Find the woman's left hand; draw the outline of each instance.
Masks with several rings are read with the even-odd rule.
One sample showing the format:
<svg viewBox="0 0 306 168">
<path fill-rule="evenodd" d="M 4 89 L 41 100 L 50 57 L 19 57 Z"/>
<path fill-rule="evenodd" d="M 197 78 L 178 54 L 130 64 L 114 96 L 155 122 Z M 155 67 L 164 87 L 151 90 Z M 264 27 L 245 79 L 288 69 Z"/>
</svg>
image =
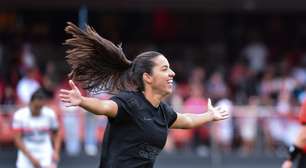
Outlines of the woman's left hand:
<svg viewBox="0 0 306 168">
<path fill-rule="evenodd" d="M 212 116 L 212 120 L 215 121 L 223 120 L 229 118 L 230 116 L 229 112 L 223 108 L 219 106 L 220 107 L 213 107 L 211 103 L 211 101 L 212 100 L 208 99 L 208 112 L 210 112 Z"/>
<path fill-rule="evenodd" d="M 57 152 L 53 152 L 52 159 L 54 162 L 58 162 L 60 158 L 59 154 Z"/>
</svg>

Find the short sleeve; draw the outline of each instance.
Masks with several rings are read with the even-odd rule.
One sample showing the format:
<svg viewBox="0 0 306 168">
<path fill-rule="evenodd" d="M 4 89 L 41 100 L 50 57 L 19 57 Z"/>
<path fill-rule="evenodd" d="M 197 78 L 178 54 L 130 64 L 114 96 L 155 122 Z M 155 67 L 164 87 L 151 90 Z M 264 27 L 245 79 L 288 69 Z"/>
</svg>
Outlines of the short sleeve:
<svg viewBox="0 0 306 168">
<path fill-rule="evenodd" d="M 119 94 L 114 96 L 109 99 L 113 101 L 117 104 L 118 108 L 117 115 L 113 118 L 109 118 L 110 123 L 111 122 L 115 122 L 117 123 L 128 120 L 130 117 L 129 113 L 131 110 L 131 103 L 132 97 L 131 93 L 123 92 L 125 93 L 119 93 Z"/>
<path fill-rule="evenodd" d="M 53 130 L 57 130 L 58 128 L 59 127 L 57 118 L 54 111 L 50 109 L 50 128 Z"/>
<path fill-rule="evenodd" d="M 21 130 L 23 126 L 22 125 L 22 116 L 17 112 L 19 111 L 15 112 L 14 117 L 13 115 L 12 128 L 15 130 Z"/>
<path fill-rule="evenodd" d="M 173 109 L 173 108 L 168 105 L 164 103 L 163 102 L 163 106 L 164 112 L 168 126 L 168 128 L 170 128 L 174 122 L 175 122 L 177 118 L 177 114 Z"/>
</svg>

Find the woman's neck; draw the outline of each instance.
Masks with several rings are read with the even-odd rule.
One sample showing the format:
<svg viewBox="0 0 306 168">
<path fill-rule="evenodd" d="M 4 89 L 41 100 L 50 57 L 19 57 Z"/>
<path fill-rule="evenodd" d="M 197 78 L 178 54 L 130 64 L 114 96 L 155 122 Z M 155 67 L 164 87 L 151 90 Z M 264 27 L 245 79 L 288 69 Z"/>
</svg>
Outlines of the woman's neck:
<svg viewBox="0 0 306 168">
<path fill-rule="evenodd" d="M 40 109 L 35 108 L 33 105 L 30 105 L 30 107 L 31 115 L 35 117 L 40 115 Z"/>
<path fill-rule="evenodd" d="M 142 92 L 144 95 L 144 96 L 153 106 L 157 108 L 160 104 L 162 100 L 164 97 L 165 96 L 161 96 L 163 95 L 153 93 L 152 91 L 147 90 Z"/>
</svg>

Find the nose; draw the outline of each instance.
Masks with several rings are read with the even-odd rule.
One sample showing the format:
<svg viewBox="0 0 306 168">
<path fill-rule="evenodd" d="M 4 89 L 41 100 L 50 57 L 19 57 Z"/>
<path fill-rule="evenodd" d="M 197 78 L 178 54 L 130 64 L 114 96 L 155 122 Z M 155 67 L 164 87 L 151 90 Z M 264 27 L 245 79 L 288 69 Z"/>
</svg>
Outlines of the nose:
<svg viewBox="0 0 306 168">
<path fill-rule="evenodd" d="M 173 77 L 175 76 L 175 72 L 171 69 L 170 70 L 170 76 Z"/>
</svg>

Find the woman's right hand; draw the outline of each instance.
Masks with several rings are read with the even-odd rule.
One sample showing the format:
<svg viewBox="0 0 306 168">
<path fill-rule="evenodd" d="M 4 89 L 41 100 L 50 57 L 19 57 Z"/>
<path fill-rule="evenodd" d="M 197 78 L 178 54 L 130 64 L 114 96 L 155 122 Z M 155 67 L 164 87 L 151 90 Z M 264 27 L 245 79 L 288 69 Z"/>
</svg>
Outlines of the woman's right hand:
<svg viewBox="0 0 306 168">
<path fill-rule="evenodd" d="M 61 89 L 60 92 L 59 96 L 61 101 L 64 102 L 66 107 L 75 106 L 79 106 L 81 104 L 82 100 L 82 96 L 80 91 L 77 86 L 76 86 L 72 80 L 69 80 L 69 84 L 71 88 L 71 90 Z"/>
</svg>

